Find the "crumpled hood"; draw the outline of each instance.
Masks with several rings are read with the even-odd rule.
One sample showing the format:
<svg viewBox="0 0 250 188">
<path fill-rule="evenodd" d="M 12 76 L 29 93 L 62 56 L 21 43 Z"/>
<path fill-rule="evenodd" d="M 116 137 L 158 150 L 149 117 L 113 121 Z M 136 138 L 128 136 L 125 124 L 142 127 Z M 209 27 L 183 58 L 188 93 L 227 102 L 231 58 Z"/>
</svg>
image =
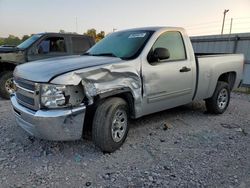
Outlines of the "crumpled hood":
<svg viewBox="0 0 250 188">
<path fill-rule="evenodd" d="M 113 57 L 106 57 L 86 56 L 82 56 L 76 55 L 74 56 L 66 56 L 62 57 L 52 58 L 45 60 L 36 61 L 29 63 L 24 64 L 17 66 L 14 72 L 14 76 L 17 77 L 36 82 L 49 82 L 51 79 L 68 72 L 81 69 L 108 64 L 119 63 L 124 61 L 119 58 Z"/>
</svg>

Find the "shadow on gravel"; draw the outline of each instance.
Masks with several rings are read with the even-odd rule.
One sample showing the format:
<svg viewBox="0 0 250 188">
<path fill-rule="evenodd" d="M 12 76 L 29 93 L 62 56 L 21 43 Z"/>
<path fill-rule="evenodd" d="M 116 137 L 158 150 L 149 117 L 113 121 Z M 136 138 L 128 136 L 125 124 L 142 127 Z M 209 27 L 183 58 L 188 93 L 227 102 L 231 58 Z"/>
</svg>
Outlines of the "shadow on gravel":
<svg viewBox="0 0 250 188">
<path fill-rule="evenodd" d="M 138 118 L 140 119 L 131 120 L 131 124 L 130 128 L 133 128 L 131 129 L 138 127 L 145 126 L 146 123 L 151 122 L 159 122 L 163 121 L 167 119 L 172 119 L 170 118 L 188 114 L 195 114 L 200 116 L 204 116 L 202 115 L 205 114 L 207 115 L 206 111 L 205 104 L 204 102 L 194 102 L 189 104 L 177 107 L 152 114 Z"/>
<path fill-rule="evenodd" d="M 60 156 L 66 159 L 72 159 L 78 162 L 84 159 L 95 159 L 99 158 L 104 155 L 99 149 L 95 147 L 91 140 L 91 133 L 89 133 L 83 139 L 76 141 L 72 141 L 60 142 L 43 140 L 36 138 L 30 136 L 20 128 L 16 126 L 13 134 L 9 136 L 13 138 L 8 138 L 7 141 L 12 143 L 17 150 L 20 151 L 19 155 L 28 155 L 32 158 L 45 158 L 43 157 L 54 159 L 52 158 Z M 129 143 L 135 142 L 132 140 L 138 130 L 134 129 L 140 129 L 144 127 L 150 127 L 154 126 L 153 123 L 156 123 L 158 127 L 163 126 L 167 119 L 167 121 L 171 122 L 171 118 L 175 117 L 179 117 L 183 115 L 190 115 L 194 114 L 197 116 L 204 116 L 205 107 L 203 103 L 193 103 L 186 105 L 156 113 L 140 118 L 136 120 L 131 120 L 130 126 L 132 134 L 131 132 L 128 136 Z M 152 128 L 157 128 L 156 126 Z M 3 136 L 8 136 L 7 134 Z"/>
</svg>

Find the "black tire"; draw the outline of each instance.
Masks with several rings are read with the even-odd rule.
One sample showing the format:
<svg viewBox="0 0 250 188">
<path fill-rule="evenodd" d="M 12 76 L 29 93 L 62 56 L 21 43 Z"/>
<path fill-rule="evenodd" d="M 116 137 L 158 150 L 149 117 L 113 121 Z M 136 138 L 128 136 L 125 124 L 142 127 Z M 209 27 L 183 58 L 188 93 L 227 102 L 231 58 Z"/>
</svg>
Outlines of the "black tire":
<svg viewBox="0 0 250 188">
<path fill-rule="evenodd" d="M 205 100 L 206 104 L 207 111 L 210 113 L 216 114 L 220 114 L 224 113 L 228 106 L 230 101 L 230 91 L 231 91 L 228 83 L 220 81 L 218 81 L 216 88 L 212 97 L 210 98 Z M 221 95 L 224 96 L 222 99 Z"/>
<path fill-rule="evenodd" d="M 129 128 L 128 125 L 128 106 L 126 102 L 126 101 L 121 98 L 115 97 L 111 98 L 109 98 L 105 100 L 98 105 L 94 116 L 92 128 L 92 137 L 94 144 L 98 147 L 104 152 L 109 152 L 107 153 L 113 152 L 116 150 L 121 147 L 121 146 L 124 142 L 127 136 Z M 117 123 L 118 125 L 120 121 L 123 126 L 125 127 L 123 129 L 119 128 L 116 127 L 117 133 L 112 128 L 117 125 L 113 122 L 119 122 Z M 119 113 L 123 114 L 124 119 L 122 122 L 122 119 L 118 121 L 115 119 L 119 119 L 121 117 Z M 119 131 L 123 133 L 119 134 L 121 133 L 118 134 Z M 126 119 L 125 117 L 124 113 L 125 115 L 126 113 Z M 120 117 L 118 118 L 114 119 L 116 118 L 114 117 Z M 112 137 L 112 133 L 115 133 L 113 135 Z"/>
<path fill-rule="evenodd" d="M 10 89 L 6 87 L 6 83 L 9 79 L 13 78 L 13 71 L 5 71 L 1 73 L 0 76 L 0 96 L 6 99 L 9 99 L 10 97 L 11 91 Z M 13 90 L 13 86 L 14 85 L 10 86 Z"/>
</svg>

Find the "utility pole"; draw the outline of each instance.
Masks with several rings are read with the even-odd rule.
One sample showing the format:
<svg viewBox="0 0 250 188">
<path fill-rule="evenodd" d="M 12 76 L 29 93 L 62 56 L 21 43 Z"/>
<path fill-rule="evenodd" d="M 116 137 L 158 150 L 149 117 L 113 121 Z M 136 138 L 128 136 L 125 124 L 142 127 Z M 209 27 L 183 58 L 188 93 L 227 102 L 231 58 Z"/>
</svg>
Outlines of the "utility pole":
<svg viewBox="0 0 250 188">
<path fill-rule="evenodd" d="M 225 9 L 223 13 L 223 21 L 222 26 L 221 35 L 223 35 L 224 26 L 225 22 L 225 18 L 228 11 L 229 13 L 229 9 Z"/>
<path fill-rule="evenodd" d="M 233 33 L 232 32 L 233 19 L 234 18 L 231 18 L 230 27 L 230 33 L 229 34 Z"/>
<path fill-rule="evenodd" d="M 76 34 L 78 31 L 78 27 L 77 16 L 76 19 Z"/>
</svg>

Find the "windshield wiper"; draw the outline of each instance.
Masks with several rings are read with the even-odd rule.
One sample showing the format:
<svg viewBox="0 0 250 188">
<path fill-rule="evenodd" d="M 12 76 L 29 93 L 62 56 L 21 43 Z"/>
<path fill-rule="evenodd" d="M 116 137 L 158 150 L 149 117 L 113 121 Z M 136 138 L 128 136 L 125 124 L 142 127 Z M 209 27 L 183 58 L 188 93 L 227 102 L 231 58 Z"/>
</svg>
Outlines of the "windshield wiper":
<svg viewBox="0 0 250 188">
<path fill-rule="evenodd" d="M 111 53 L 101 53 L 99 54 L 92 54 L 90 55 L 97 56 L 106 56 L 113 57 L 117 57 L 115 54 Z"/>
<path fill-rule="evenodd" d="M 119 58 L 123 60 L 128 60 L 125 58 L 119 57 L 112 53 L 107 53 L 93 54 L 88 53 L 90 52 L 86 52 L 83 54 L 81 55 L 94 56 L 102 56 L 115 57 Z"/>
<path fill-rule="evenodd" d="M 91 55 L 89 56 L 93 55 L 88 52 L 86 52 L 81 55 Z"/>
</svg>

